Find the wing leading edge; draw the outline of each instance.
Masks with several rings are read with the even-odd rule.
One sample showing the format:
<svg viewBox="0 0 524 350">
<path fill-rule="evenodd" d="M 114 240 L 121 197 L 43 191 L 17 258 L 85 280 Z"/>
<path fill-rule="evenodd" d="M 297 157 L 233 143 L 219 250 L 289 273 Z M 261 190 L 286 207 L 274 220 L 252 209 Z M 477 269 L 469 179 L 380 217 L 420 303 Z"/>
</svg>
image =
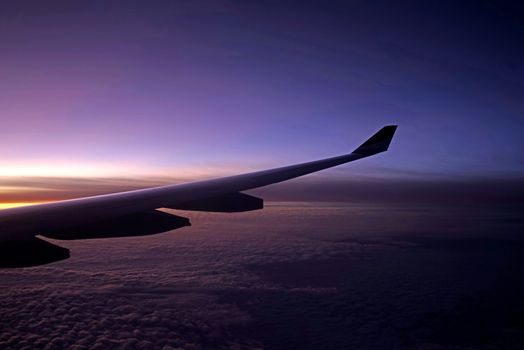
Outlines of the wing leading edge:
<svg viewBox="0 0 524 350">
<path fill-rule="evenodd" d="M 387 151 L 397 127 L 395 124 L 381 129 L 352 152 L 344 155 L 289 166 L 208 180 L 95 196 L 16 208 L 0 210 L 0 252 L 4 242 L 22 241 L 47 232 L 67 232 L 71 228 L 76 228 L 79 235 L 78 229 L 84 227 L 92 227 L 100 222 L 108 222 L 117 223 L 120 219 L 123 227 L 130 224 L 124 218 L 135 217 L 131 221 L 145 213 L 164 207 L 194 210 L 232 212 L 258 209 L 262 207 L 262 200 L 255 197 L 250 197 L 239 192 L 284 181 L 322 170 Z"/>
</svg>

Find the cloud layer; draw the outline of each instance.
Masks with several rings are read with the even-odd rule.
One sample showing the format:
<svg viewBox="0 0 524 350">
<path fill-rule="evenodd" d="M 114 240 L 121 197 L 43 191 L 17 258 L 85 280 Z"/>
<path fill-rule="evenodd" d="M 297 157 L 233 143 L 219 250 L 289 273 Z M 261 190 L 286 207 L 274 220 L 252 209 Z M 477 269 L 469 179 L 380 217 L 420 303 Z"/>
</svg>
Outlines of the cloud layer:
<svg viewBox="0 0 524 350">
<path fill-rule="evenodd" d="M 524 181 L 521 177 L 501 178 L 464 177 L 459 179 L 437 178 L 427 175 L 427 178 L 415 179 L 401 176 L 395 179 L 388 179 L 347 174 L 343 172 L 338 172 L 311 176 L 250 191 L 268 201 L 346 202 L 350 203 L 419 204 L 500 204 L 513 205 L 522 203 L 524 196 Z M 25 202 L 40 202 L 67 199 L 186 182 L 196 180 L 185 177 L 147 177 L 143 178 L 115 177 L 0 177 L 0 203 Z M 200 179 L 220 176 L 220 174 L 201 175 Z"/>
<path fill-rule="evenodd" d="M 72 257 L 68 260 L 41 267 L 0 271 L 0 347 L 4 349 L 288 349 L 294 347 L 306 349 L 330 348 L 389 349 L 423 348 L 486 349 L 502 342 L 511 344 L 524 332 L 507 310 L 524 311 L 520 296 L 524 289 L 520 281 L 522 261 L 521 231 L 524 226 L 517 212 L 466 207 L 458 211 L 440 207 L 392 208 L 377 206 L 278 204 L 257 212 L 230 215 L 195 213 L 180 213 L 191 217 L 194 226 L 155 236 L 124 239 L 56 242 L 71 249 Z M 484 336 L 474 335 L 467 325 L 472 325 Z M 451 328 L 446 326 L 454 319 L 460 320 Z"/>
</svg>

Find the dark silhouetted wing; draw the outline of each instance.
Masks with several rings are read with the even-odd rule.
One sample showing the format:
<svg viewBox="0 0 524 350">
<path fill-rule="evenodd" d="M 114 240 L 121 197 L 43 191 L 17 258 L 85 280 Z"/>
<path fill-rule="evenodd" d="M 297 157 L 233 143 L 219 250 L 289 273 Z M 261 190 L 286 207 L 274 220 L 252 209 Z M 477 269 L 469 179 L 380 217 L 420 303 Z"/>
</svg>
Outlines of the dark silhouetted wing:
<svg viewBox="0 0 524 350">
<path fill-rule="evenodd" d="M 158 215 L 156 209 L 164 207 L 178 209 L 204 211 L 233 212 L 261 209 L 263 200 L 240 192 L 284 181 L 373 155 L 387 150 L 397 126 L 385 126 L 351 153 L 310 162 L 244 174 L 188 183 L 88 197 L 30 206 L 0 210 L 0 255 L 4 247 L 17 247 L 20 251 L 19 257 L 23 260 L 25 241 L 33 251 L 39 246 L 47 246 L 36 241 L 35 235 L 64 239 L 115 237 L 152 234 L 189 225 L 188 219 L 175 216 L 170 220 L 162 215 Z M 69 256 L 58 249 L 55 257 L 35 259 L 39 261 L 57 261 L 56 257 L 64 257 Z M 10 265 L 0 260 L 0 267 Z M 28 264 L 19 263 L 22 267 Z"/>
</svg>

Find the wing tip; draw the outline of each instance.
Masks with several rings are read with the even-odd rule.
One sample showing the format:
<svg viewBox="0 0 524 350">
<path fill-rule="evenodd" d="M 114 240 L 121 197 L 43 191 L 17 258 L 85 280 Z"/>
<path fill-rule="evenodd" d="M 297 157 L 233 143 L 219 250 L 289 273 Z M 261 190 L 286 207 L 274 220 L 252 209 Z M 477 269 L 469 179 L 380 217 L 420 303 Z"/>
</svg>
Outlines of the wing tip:
<svg viewBox="0 0 524 350">
<path fill-rule="evenodd" d="M 379 130 L 356 149 L 353 153 L 364 156 L 368 156 L 387 151 L 392 140 L 398 125 L 386 125 Z"/>
</svg>

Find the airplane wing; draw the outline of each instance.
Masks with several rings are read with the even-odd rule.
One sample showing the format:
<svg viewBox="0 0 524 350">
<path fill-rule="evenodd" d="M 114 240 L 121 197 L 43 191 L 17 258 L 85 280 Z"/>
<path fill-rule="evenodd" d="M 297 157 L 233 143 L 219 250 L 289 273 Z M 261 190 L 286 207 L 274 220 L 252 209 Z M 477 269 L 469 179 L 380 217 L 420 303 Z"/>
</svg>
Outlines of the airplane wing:
<svg viewBox="0 0 524 350">
<path fill-rule="evenodd" d="M 163 232 L 190 225 L 189 219 L 155 210 L 161 208 L 167 208 L 198 211 L 235 212 L 254 210 L 263 208 L 263 200 L 240 192 L 284 181 L 373 155 L 387 150 L 397 127 L 391 124 L 381 129 L 351 153 L 343 155 L 300 164 L 215 179 L 74 199 L 36 205 L 0 210 L 0 267 L 22 267 L 39 265 L 69 258 L 69 250 L 36 237 L 36 235 L 62 240 L 135 236 L 148 235 Z"/>
</svg>

